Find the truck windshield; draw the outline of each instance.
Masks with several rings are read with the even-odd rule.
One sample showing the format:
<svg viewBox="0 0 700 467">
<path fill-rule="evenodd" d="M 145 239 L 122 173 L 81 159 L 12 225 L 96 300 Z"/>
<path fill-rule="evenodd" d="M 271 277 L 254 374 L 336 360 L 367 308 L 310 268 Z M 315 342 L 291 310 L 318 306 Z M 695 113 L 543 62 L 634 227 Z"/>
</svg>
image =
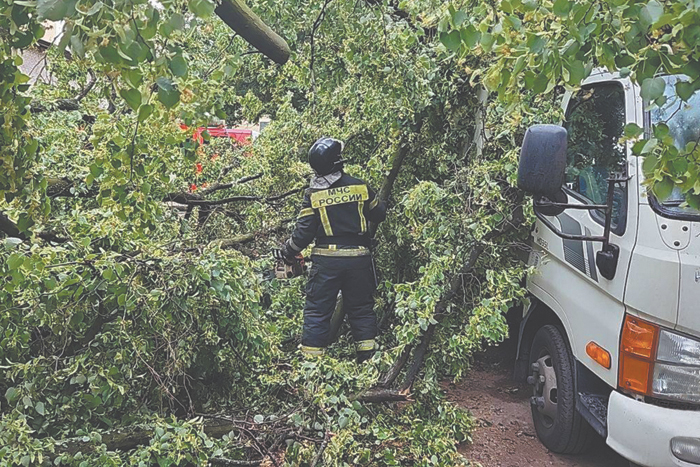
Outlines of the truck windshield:
<svg viewBox="0 0 700 467">
<path fill-rule="evenodd" d="M 676 148 L 683 151 L 688 143 L 694 143 L 700 140 L 700 92 L 695 92 L 688 102 L 684 102 L 676 95 L 675 88 L 676 83 L 680 81 L 688 81 L 687 77 L 679 75 L 663 77 L 666 82 L 665 95 L 667 100 L 664 105 L 653 109 L 650 113 L 652 124 L 666 123 L 670 130 L 670 134 L 674 139 Z M 665 211 L 672 215 L 686 215 L 700 216 L 700 212 L 686 205 L 684 196 L 678 188 L 674 188 L 670 196 L 664 200 L 659 200 Z"/>
</svg>

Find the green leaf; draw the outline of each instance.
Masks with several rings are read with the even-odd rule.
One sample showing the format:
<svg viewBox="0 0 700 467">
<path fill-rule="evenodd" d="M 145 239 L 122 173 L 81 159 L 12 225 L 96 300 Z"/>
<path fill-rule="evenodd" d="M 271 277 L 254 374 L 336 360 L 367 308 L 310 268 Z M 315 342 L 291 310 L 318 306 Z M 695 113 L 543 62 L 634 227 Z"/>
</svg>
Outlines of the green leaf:
<svg viewBox="0 0 700 467">
<path fill-rule="evenodd" d="M 646 104 L 655 101 L 659 98 L 662 97 L 665 89 L 665 83 L 664 78 L 658 77 L 656 78 L 648 78 L 643 81 L 641 88 L 641 96 L 644 100 Z"/>
<path fill-rule="evenodd" d="M 126 302 L 126 295 L 124 294 L 122 294 L 118 296 L 117 301 L 118 305 L 123 307 Z"/>
<path fill-rule="evenodd" d="M 85 51 L 83 43 L 77 35 L 72 35 L 70 38 L 70 44 L 71 52 L 76 56 L 82 60 L 85 56 Z"/>
<path fill-rule="evenodd" d="M 448 33 L 440 33 L 440 40 L 447 49 L 456 54 L 460 49 L 461 45 L 461 40 L 459 31 L 455 30 Z"/>
<path fill-rule="evenodd" d="M 569 14 L 572 3 L 568 0 L 555 0 L 553 7 L 553 13 L 558 16 L 565 17 Z"/>
<path fill-rule="evenodd" d="M 583 62 L 578 60 L 574 60 L 568 67 L 570 74 L 570 84 L 577 85 L 581 83 L 586 77 L 586 71 Z"/>
<path fill-rule="evenodd" d="M 15 387 L 11 387 L 6 390 L 5 397 L 9 404 L 12 404 L 19 399 L 20 395 L 21 395 L 19 390 Z"/>
<path fill-rule="evenodd" d="M 45 407 L 43 403 L 44 402 L 37 402 L 35 405 L 35 410 L 41 415 L 45 415 Z"/>
<path fill-rule="evenodd" d="M 140 106 L 142 101 L 142 97 L 140 92 L 136 89 L 131 88 L 127 89 L 128 88 L 122 88 L 119 92 L 120 96 L 124 99 L 132 110 L 136 111 Z"/>
<path fill-rule="evenodd" d="M 14 253 L 10 255 L 6 261 L 10 271 L 13 271 L 18 269 L 23 265 L 24 261 L 24 256 L 20 254 L 16 253 Z"/>
<path fill-rule="evenodd" d="M 663 14 L 664 9 L 662 4 L 655 0 L 651 0 L 643 9 L 643 14 L 649 22 L 649 24 L 654 24 L 660 19 Z"/>
<path fill-rule="evenodd" d="M 453 23 L 455 27 L 460 27 L 468 17 L 467 13 L 461 9 L 456 11 L 452 14 L 452 17 Z"/>
<path fill-rule="evenodd" d="M 535 94 L 539 94 L 545 91 L 547 87 L 549 80 L 548 76 L 544 73 L 539 73 L 534 80 L 532 90 Z"/>
<path fill-rule="evenodd" d="M 148 117 L 152 114 L 153 110 L 153 106 L 150 104 L 144 104 L 139 108 L 138 115 L 138 120 L 139 122 L 143 122 L 148 119 Z"/>
<path fill-rule="evenodd" d="M 59 21 L 67 17 L 72 16 L 75 12 L 75 6 L 78 0 L 37 0 L 36 8 L 39 20 L 44 20 Z"/>
<path fill-rule="evenodd" d="M 67 24 L 64 28 L 61 38 L 57 45 L 57 51 L 63 52 L 66 48 L 72 37 L 73 29 L 73 24 Z"/>
<path fill-rule="evenodd" d="M 653 131 L 655 138 L 656 138 L 660 140 L 662 139 L 668 135 L 670 131 L 670 129 L 667 124 L 663 123 L 659 123 L 659 124 L 654 125 Z"/>
<path fill-rule="evenodd" d="M 96 13 L 103 7 L 103 2 L 99 1 L 98 1 L 92 5 L 85 14 L 88 16 L 94 15 Z"/>
<path fill-rule="evenodd" d="M 468 48 L 472 48 L 476 46 L 479 42 L 481 33 L 471 24 L 461 30 L 460 36 L 462 41 L 466 44 Z"/>
<path fill-rule="evenodd" d="M 175 106 L 179 103 L 180 96 L 180 92 L 176 89 L 174 83 L 169 79 L 164 77 L 160 77 L 155 81 L 158 86 L 158 98 L 160 102 L 168 108 L 171 108 Z"/>
<path fill-rule="evenodd" d="M 526 43 L 531 53 L 536 54 L 540 54 L 546 44 L 546 38 L 536 34 L 532 34 L 527 37 Z"/>
<path fill-rule="evenodd" d="M 669 177 L 665 177 L 662 181 L 654 183 L 653 187 L 653 191 L 658 200 L 662 202 L 668 199 L 670 196 L 674 187 L 673 181 Z"/>
<path fill-rule="evenodd" d="M 643 172 L 647 178 L 650 178 L 654 171 L 658 162 L 658 158 L 654 155 L 650 155 L 645 157 L 643 162 L 642 167 Z"/>
<path fill-rule="evenodd" d="M 175 77 L 176 76 L 181 77 L 186 75 L 188 70 L 188 65 L 184 58 L 181 54 L 177 54 L 169 63 L 169 67 Z"/>
<path fill-rule="evenodd" d="M 684 101 L 688 102 L 696 91 L 696 87 L 691 83 L 683 81 L 678 81 L 675 86 L 677 95 Z"/>
<path fill-rule="evenodd" d="M 482 33 L 480 42 L 482 49 L 486 52 L 490 52 L 492 48 L 495 41 L 495 37 L 492 34 L 488 33 Z"/>
<path fill-rule="evenodd" d="M 643 134 L 644 130 L 644 129 L 640 127 L 635 123 L 630 123 L 625 126 L 624 131 L 624 136 L 628 138 L 635 138 Z"/>
<path fill-rule="evenodd" d="M 215 5 L 212 1 L 208 0 L 189 0 L 188 3 L 189 9 L 197 16 L 201 18 L 206 18 L 212 15 L 215 9 Z"/>
</svg>

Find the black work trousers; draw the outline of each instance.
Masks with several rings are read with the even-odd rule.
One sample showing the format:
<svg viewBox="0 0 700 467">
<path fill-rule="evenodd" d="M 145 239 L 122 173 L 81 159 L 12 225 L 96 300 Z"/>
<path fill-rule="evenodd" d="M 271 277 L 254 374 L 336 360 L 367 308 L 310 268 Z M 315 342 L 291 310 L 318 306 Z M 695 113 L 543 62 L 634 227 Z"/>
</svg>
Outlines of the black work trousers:
<svg viewBox="0 0 700 467">
<path fill-rule="evenodd" d="M 374 304 L 375 280 L 371 256 L 343 257 L 312 255 L 312 264 L 306 289 L 306 300 L 302 341 L 302 346 L 326 348 L 334 338 L 331 334 L 331 318 L 335 309 L 338 292 L 342 290 L 343 308 L 350 324 L 353 337 L 356 343 L 374 339 L 377 333 L 376 318 L 373 308 Z"/>
</svg>

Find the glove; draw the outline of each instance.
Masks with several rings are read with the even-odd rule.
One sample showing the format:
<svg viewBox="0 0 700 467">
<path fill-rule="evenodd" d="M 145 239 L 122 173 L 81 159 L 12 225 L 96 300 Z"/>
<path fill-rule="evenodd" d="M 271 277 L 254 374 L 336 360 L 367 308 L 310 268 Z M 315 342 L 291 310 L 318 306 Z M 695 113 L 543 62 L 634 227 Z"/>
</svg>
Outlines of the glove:
<svg viewBox="0 0 700 467">
<path fill-rule="evenodd" d="M 282 249 L 277 249 L 273 250 L 273 256 L 279 260 L 283 260 L 286 264 L 291 265 L 295 264 L 295 259 L 297 255 L 295 251 L 291 249 L 287 242 L 280 248 Z"/>
</svg>

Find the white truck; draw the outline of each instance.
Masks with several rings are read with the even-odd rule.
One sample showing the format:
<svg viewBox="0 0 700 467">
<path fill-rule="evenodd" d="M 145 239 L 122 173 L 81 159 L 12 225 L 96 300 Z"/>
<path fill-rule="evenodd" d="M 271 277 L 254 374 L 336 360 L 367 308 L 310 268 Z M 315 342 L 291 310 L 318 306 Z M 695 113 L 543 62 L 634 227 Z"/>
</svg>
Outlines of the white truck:
<svg viewBox="0 0 700 467">
<path fill-rule="evenodd" d="M 631 152 L 633 142 L 620 142 L 626 124 L 636 123 L 650 135 L 651 125 L 665 121 L 679 149 L 700 138 L 700 91 L 686 104 L 675 97 L 674 83 L 683 77 L 665 77 L 667 100 L 662 107 L 645 111 L 638 86 L 629 80 L 603 71 L 594 71 L 578 92 L 564 96 L 565 119 L 563 126 L 539 125 L 529 128 L 523 143 L 518 178 L 519 186 L 533 195 L 537 222 L 533 229 L 529 263 L 538 270 L 526 279 L 531 301 L 518 316 L 518 349 L 515 374 L 533 385 L 532 414 L 537 434 L 542 443 L 553 452 L 574 454 L 583 451 L 596 431 L 609 445 L 633 464 L 651 467 L 700 466 L 700 211 L 689 208 L 677 190 L 666 199 L 657 199 L 645 185 L 641 159 Z"/>
</svg>

